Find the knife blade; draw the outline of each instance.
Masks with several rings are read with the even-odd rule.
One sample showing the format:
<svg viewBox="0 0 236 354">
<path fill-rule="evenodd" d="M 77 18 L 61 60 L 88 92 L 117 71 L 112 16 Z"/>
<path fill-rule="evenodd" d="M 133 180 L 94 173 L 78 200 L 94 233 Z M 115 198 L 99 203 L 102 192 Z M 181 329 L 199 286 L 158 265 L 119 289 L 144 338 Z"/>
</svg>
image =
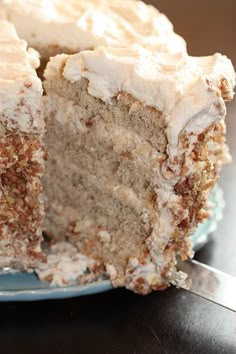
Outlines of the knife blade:
<svg viewBox="0 0 236 354">
<path fill-rule="evenodd" d="M 195 260 L 182 261 L 178 260 L 178 269 L 186 273 L 191 280 L 192 284 L 187 290 L 201 297 L 211 301 L 228 309 L 236 312 L 236 278 L 223 272 L 201 263 Z"/>
</svg>

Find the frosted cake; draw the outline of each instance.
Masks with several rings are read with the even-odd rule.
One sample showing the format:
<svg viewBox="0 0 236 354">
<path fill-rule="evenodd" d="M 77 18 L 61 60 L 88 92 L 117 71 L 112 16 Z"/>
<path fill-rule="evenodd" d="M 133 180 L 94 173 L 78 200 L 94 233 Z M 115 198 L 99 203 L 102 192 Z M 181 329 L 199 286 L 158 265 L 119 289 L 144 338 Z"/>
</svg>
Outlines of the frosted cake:
<svg viewBox="0 0 236 354">
<path fill-rule="evenodd" d="M 1 139 L 0 156 L 1 190 L 0 219 L 0 267 L 9 266 L 29 271 L 36 270 L 41 279 L 63 286 L 73 279 L 83 284 L 102 275 L 109 278 L 114 286 L 124 286 L 138 293 L 146 294 L 152 290 L 159 290 L 182 281 L 183 274 L 176 269 L 176 257 L 188 258 L 192 256 L 192 246 L 189 238 L 199 223 L 208 218 L 207 198 L 217 179 L 222 165 L 230 160 L 225 138 L 225 102 L 232 99 L 235 82 L 235 74 L 230 60 L 220 54 L 197 58 L 188 56 L 184 40 L 173 32 L 173 26 L 166 17 L 153 7 L 136 0 L 85 1 L 1 0 L 0 8 L 1 25 L 0 29 L 1 51 L 0 57 Z M 48 256 L 41 251 L 42 228 L 52 244 L 52 254 Z M 42 83 L 34 71 L 40 65 L 36 50 L 28 49 L 24 40 L 41 54 L 40 78 L 47 62 L 43 84 L 45 93 L 42 99 Z M 43 179 L 45 152 L 42 137 L 47 145 L 48 159 Z"/>
</svg>

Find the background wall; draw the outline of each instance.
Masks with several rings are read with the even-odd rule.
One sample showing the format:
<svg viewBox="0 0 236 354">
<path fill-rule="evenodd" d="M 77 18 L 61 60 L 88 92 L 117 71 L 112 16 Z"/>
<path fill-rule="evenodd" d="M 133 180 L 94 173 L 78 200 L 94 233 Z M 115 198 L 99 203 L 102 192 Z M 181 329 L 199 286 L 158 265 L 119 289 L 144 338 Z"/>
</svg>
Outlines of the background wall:
<svg viewBox="0 0 236 354">
<path fill-rule="evenodd" d="M 158 8 L 161 12 L 165 13 L 174 25 L 175 32 L 183 36 L 187 42 L 189 54 L 194 55 L 209 55 L 218 52 L 225 54 L 231 58 L 236 67 L 236 0 L 161 0 L 145 1 L 152 4 Z"/>
</svg>

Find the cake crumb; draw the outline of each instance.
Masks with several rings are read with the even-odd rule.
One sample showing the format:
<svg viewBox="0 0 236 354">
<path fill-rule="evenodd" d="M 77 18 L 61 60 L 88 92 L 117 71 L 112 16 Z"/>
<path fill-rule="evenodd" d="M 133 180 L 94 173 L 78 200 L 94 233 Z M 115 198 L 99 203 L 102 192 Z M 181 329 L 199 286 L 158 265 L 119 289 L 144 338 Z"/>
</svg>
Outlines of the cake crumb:
<svg viewBox="0 0 236 354">
<path fill-rule="evenodd" d="M 117 276 L 117 271 L 114 265 L 110 264 L 106 264 L 105 266 L 107 275 L 108 275 L 111 280 L 111 281 L 115 279 Z"/>
<path fill-rule="evenodd" d="M 98 232 L 97 236 L 100 242 L 101 241 L 103 243 L 107 243 L 111 241 L 111 236 L 109 232 L 105 230 L 102 230 Z"/>
<path fill-rule="evenodd" d="M 190 278 L 189 278 L 187 274 L 181 271 L 177 271 L 175 275 L 175 279 L 171 281 L 171 284 L 175 286 L 177 287 L 175 288 L 180 288 L 188 290 L 191 288 L 192 282 Z"/>
</svg>

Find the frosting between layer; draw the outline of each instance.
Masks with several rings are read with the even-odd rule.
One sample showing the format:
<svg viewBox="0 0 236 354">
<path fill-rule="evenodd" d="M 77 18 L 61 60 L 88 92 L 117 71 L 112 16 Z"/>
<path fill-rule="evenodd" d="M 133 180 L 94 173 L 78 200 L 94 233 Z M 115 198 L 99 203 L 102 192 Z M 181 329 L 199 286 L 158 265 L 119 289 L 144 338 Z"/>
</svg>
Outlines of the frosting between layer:
<svg viewBox="0 0 236 354">
<path fill-rule="evenodd" d="M 99 47 L 92 51 L 84 51 L 74 55 L 59 55 L 51 59 L 44 75 L 48 79 L 53 71 L 63 70 L 63 76 L 72 83 L 84 78 L 89 80 L 88 92 L 95 97 L 112 104 L 112 99 L 121 91 L 127 92 L 148 106 L 154 107 L 162 113 L 166 121 L 169 146 L 169 155 L 177 154 L 178 138 L 183 130 L 199 134 L 212 124 L 224 118 L 226 111 L 224 100 L 231 100 L 233 96 L 233 88 L 235 84 L 235 73 L 231 62 L 227 57 L 217 54 L 207 57 L 191 57 L 185 53 L 177 54 L 157 53 L 143 49 L 141 46 L 134 45 L 129 48 L 109 48 Z"/>
<path fill-rule="evenodd" d="M 7 17 L 12 22 L 13 22 L 20 37 L 24 39 L 33 47 L 58 46 L 63 48 L 67 48 L 72 52 L 91 48 L 99 45 L 119 47 L 137 43 L 153 50 L 173 53 L 186 51 L 186 43 L 182 38 L 173 32 L 173 26 L 166 16 L 162 14 L 151 5 L 147 5 L 140 1 L 130 0 L 79 0 L 26 0 L 2 0 L 0 14 Z"/>
<path fill-rule="evenodd" d="M 8 130 L 17 129 L 23 132 L 29 132 L 38 133 L 43 130 L 43 119 L 39 113 L 41 106 L 42 85 L 35 71 L 39 64 L 39 60 L 37 52 L 32 49 L 27 50 L 27 45 L 25 41 L 19 39 L 13 25 L 6 21 L 0 21 L 0 121 Z"/>
</svg>

